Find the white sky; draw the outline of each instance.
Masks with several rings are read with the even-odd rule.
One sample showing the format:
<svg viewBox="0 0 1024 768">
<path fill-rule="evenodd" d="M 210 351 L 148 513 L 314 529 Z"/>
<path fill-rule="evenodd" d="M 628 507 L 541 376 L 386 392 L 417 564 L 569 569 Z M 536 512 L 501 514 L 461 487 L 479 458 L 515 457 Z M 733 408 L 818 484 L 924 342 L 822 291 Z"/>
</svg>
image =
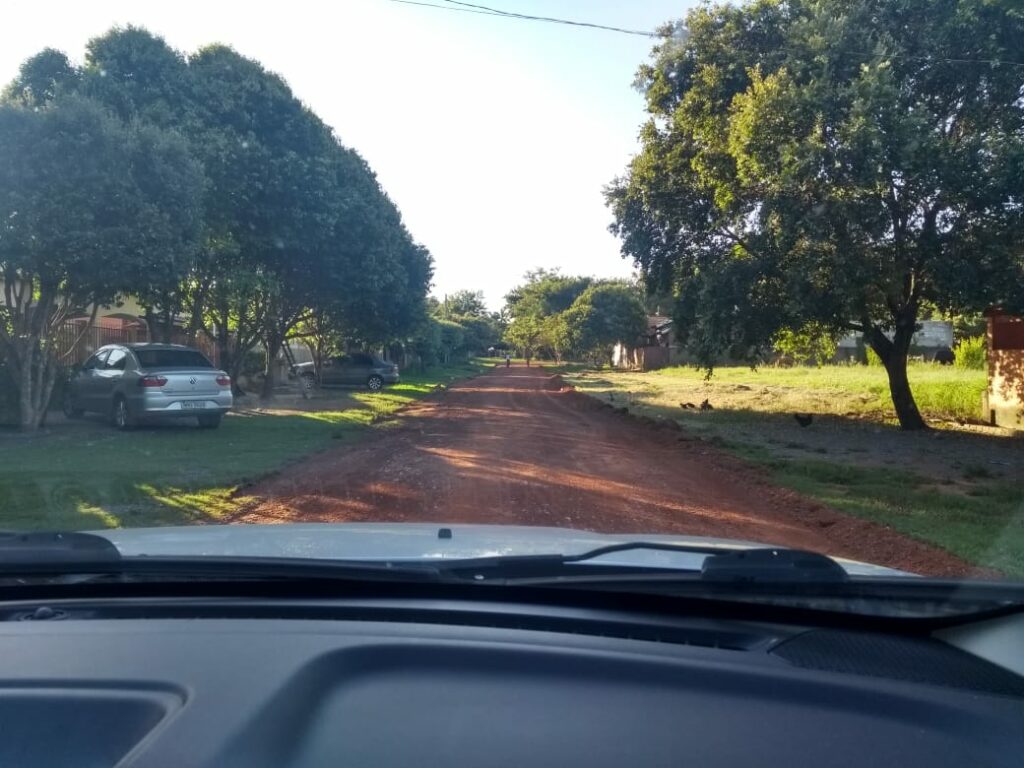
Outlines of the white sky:
<svg viewBox="0 0 1024 768">
<path fill-rule="evenodd" d="M 561 267 L 565 272 L 609 276 L 629 276 L 633 267 L 618 255 L 618 241 L 605 230 L 611 218 L 601 195 L 602 186 L 622 172 L 635 149 L 637 129 L 644 118 L 641 97 L 631 89 L 632 75 L 651 49 L 649 39 L 601 31 L 404 5 L 382 0 L 281 0 L 277 2 L 94 0 L 20 3 L 7 7 L 0 35 L 0 82 L 8 83 L 23 60 L 47 45 L 63 50 L 74 60 L 81 61 L 86 41 L 115 25 L 136 24 L 164 37 L 173 47 L 188 52 L 211 42 L 226 43 L 284 77 L 297 95 L 334 128 L 343 142 L 362 153 L 401 210 L 412 235 L 430 249 L 435 259 L 435 295 L 464 288 L 484 290 L 491 308 L 499 308 L 503 296 L 531 267 Z M 683 14 L 693 0 L 473 0 L 505 10 L 576 19 L 636 29 L 649 29 Z"/>
</svg>

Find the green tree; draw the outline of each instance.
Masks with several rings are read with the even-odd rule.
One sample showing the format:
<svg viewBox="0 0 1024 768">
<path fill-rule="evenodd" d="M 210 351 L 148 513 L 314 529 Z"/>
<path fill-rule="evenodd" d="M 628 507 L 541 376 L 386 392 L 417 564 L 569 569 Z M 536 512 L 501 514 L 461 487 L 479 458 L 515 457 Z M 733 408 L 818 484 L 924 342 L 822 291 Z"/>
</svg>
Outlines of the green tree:
<svg viewBox="0 0 1024 768">
<path fill-rule="evenodd" d="M 492 317 L 486 316 L 460 316 L 452 319 L 462 327 L 464 336 L 463 341 L 463 349 L 470 354 L 481 354 L 500 341 L 501 333 Z"/>
<path fill-rule="evenodd" d="M 543 319 L 537 316 L 524 314 L 514 318 L 505 330 L 504 339 L 524 356 L 529 358 L 535 355 L 543 340 Z"/>
<path fill-rule="evenodd" d="M 77 69 L 73 67 L 67 57 L 63 52 L 51 48 L 47 48 L 26 60 L 19 69 L 19 74 L 3 91 L 2 100 L 7 103 L 22 104 L 29 107 L 40 107 L 52 103 L 60 94 L 76 92 L 80 79 L 80 75 Z"/>
<path fill-rule="evenodd" d="M 506 297 L 505 313 L 509 319 L 505 331 L 505 340 L 522 351 L 524 355 L 530 357 L 542 351 L 559 360 L 568 349 L 568 338 L 566 334 L 564 324 L 555 319 L 571 307 L 573 303 L 593 282 L 592 277 L 564 276 L 557 270 L 538 269 L 527 273 L 525 282 L 511 291 Z"/>
<path fill-rule="evenodd" d="M 20 426 L 28 431 L 39 427 L 49 404 L 59 363 L 55 346 L 57 333 L 67 319 L 89 313 L 132 290 L 140 276 L 159 272 L 168 253 L 197 248 L 202 174 L 180 138 L 150 127 L 125 125 L 96 104 L 76 96 L 61 96 L 42 107 L 13 103 L 0 105 L 0 240 L 0 276 L 3 280 L 4 304 L 0 311 L 0 343 L 19 390 Z"/>
<path fill-rule="evenodd" d="M 273 393 L 277 354 L 290 336 L 307 331 L 308 321 L 332 336 L 370 345 L 408 337 L 421 322 L 432 272 L 431 254 L 408 234 L 398 212 L 363 159 L 337 141 L 330 129 L 296 99 L 282 79 L 225 46 L 213 45 L 187 57 L 142 28 L 116 28 L 88 43 L 84 66 L 76 70 L 63 54 L 48 49 L 28 60 L 3 97 L 10 103 L 33 109 L 47 107 L 74 93 L 101 104 L 132 129 L 132 162 L 140 200 L 157 199 L 175 215 L 156 208 L 137 209 L 135 226 L 147 232 L 145 269 L 126 269 L 121 280 L 144 305 L 154 337 L 168 339 L 173 323 L 185 315 L 192 336 L 204 332 L 216 341 L 220 360 L 237 384 L 241 362 L 261 342 L 267 352 L 263 395 Z M 196 203 L 191 173 L 200 167 L 202 198 Z M 192 156 L 199 165 L 172 161 L 172 150 Z"/>
<path fill-rule="evenodd" d="M 269 398 L 275 388 L 276 358 L 289 336 L 306 335 L 310 322 L 332 338 L 355 344 L 382 343 L 412 332 L 419 320 L 431 273 L 430 253 L 412 241 L 397 212 L 361 156 L 338 143 L 326 126 L 294 97 L 285 81 L 223 45 L 208 46 L 187 58 L 147 31 L 131 27 L 113 30 L 89 43 L 82 89 L 128 119 L 174 127 L 186 137 L 207 173 L 202 247 L 171 294 L 151 298 L 168 320 L 180 310 L 190 317 L 191 333 L 205 332 L 216 340 L 221 361 L 237 383 L 240 364 L 260 342 L 267 351 L 262 395 Z"/>
<path fill-rule="evenodd" d="M 624 255 L 635 259 L 649 285 L 674 290 L 680 339 L 709 367 L 723 353 L 757 360 L 780 331 L 816 323 L 835 332 L 858 330 L 886 367 L 895 410 L 903 429 L 925 427 L 907 380 L 907 353 L 924 302 L 951 314 L 975 311 L 990 303 L 1021 304 L 1024 295 L 1021 255 L 1024 176 L 1024 113 L 1020 103 L 1024 69 L 1000 61 L 1016 61 L 1024 47 L 1024 18 L 1009 7 L 979 0 L 758 0 L 739 6 L 708 6 L 689 13 L 684 43 L 669 25 L 637 79 L 652 117 L 641 132 L 642 150 L 607 192 Z"/>
<path fill-rule="evenodd" d="M 543 346 L 549 349 L 556 362 L 561 363 L 564 355 L 572 348 L 572 338 L 566 318 L 566 313 L 562 312 L 544 318 L 541 322 L 541 342 Z"/>
<path fill-rule="evenodd" d="M 489 316 L 484 298 L 483 291 L 460 290 L 446 296 L 442 304 L 443 311 L 449 316 L 460 317 L 476 317 L 480 318 Z"/>
<path fill-rule="evenodd" d="M 114 29 L 89 41 L 86 48 L 85 63 L 73 80 L 77 91 L 102 104 L 123 121 L 143 125 L 153 125 L 178 134 L 187 141 L 195 134 L 193 82 L 184 56 L 168 46 L 163 39 L 137 27 Z M 203 252 L 200 248 L 171 248 L 164 251 L 160 269 L 136 278 L 133 295 L 145 309 L 147 324 L 154 340 L 169 342 L 176 317 L 190 306 L 191 288 L 195 283 L 195 274 Z M 188 150 L 194 155 L 199 155 L 192 143 Z"/>
<path fill-rule="evenodd" d="M 435 321 L 438 325 L 440 332 L 440 347 L 443 362 L 449 363 L 465 350 L 465 331 L 459 323 L 447 320 L 440 319 Z"/>
<path fill-rule="evenodd" d="M 838 339 L 834 330 L 814 323 L 810 323 L 797 330 L 786 328 L 781 330 L 776 336 L 773 343 L 775 351 L 787 357 L 793 362 L 803 364 L 813 364 L 820 367 L 831 361 L 834 357 L 838 348 Z"/>
<path fill-rule="evenodd" d="M 560 317 L 564 319 L 567 338 L 573 349 L 579 354 L 611 363 L 613 347 L 620 342 L 631 345 L 646 331 L 646 313 L 634 287 L 620 281 L 602 281 L 589 286 Z"/>
</svg>

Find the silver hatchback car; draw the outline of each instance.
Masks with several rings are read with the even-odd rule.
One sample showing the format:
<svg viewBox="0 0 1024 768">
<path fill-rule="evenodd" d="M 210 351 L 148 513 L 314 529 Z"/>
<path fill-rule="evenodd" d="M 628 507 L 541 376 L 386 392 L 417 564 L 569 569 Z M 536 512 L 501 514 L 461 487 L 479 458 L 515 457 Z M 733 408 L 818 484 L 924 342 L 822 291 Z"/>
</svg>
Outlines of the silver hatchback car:
<svg viewBox="0 0 1024 768">
<path fill-rule="evenodd" d="M 63 409 L 66 416 L 76 417 L 87 411 L 108 414 L 118 429 L 129 429 L 141 421 L 153 419 L 196 417 L 201 428 L 216 428 L 233 403 L 230 378 L 224 371 L 216 369 L 202 353 L 186 346 L 166 344 L 107 345 L 96 351 L 71 377 L 64 394 Z"/>
</svg>

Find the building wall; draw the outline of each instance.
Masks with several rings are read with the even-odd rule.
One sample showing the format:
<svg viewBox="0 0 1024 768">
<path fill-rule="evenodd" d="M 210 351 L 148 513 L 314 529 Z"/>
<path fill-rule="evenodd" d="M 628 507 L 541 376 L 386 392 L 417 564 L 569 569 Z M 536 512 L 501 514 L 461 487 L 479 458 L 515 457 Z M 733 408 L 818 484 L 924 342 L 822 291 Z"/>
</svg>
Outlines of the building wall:
<svg viewBox="0 0 1024 768">
<path fill-rule="evenodd" d="M 983 403 L 983 418 L 995 425 L 1018 430 L 1024 430 L 1024 318 L 996 313 L 988 317 L 987 343 L 988 369 L 988 384 Z"/>
<path fill-rule="evenodd" d="M 138 302 L 136 298 L 132 296 L 128 296 L 123 298 L 118 302 L 112 305 L 100 307 L 97 313 L 97 317 L 102 317 L 114 315 L 127 315 L 142 318 L 144 314 L 144 310 Z M 0 277 L 0 305 L 6 304 L 4 289 L 4 280 Z"/>
</svg>

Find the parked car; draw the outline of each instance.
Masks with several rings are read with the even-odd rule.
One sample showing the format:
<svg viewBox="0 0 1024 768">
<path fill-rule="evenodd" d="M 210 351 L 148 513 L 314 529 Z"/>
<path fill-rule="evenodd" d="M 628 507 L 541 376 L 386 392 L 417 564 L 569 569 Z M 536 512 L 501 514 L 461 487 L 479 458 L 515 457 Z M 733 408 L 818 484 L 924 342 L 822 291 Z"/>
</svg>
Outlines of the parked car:
<svg viewBox="0 0 1024 768">
<path fill-rule="evenodd" d="M 375 355 L 363 353 L 354 353 L 325 358 L 319 374 L 319 384 L 326 387 L 339 386 L 365 386 L 375 392 L 381 390 L 385 384 L 397 384 L 400 380 L 398 366 Z M 312 388 L 317 382 L 315 364 L 311 362 L 297 364 L 294 368 L 294 372 L 301 380 L 306 388 Z"/>
<path fill-rule="evenodd" d="M 106 345 L 96 351 L 70 378 L 64 394 L 63 409 L 67 417 L 79 417 L 85 412 L 95 412 L 109 415 L 117 429 L 126 430 L 143 420 L 196 417 L 201 428 L 218 428 L 224 414 L 229 411 L 233 403 L 230 377 L 223 371 L 217 369 L 200 351 L 181 345 L 159 344 Z"/>
</svg>

